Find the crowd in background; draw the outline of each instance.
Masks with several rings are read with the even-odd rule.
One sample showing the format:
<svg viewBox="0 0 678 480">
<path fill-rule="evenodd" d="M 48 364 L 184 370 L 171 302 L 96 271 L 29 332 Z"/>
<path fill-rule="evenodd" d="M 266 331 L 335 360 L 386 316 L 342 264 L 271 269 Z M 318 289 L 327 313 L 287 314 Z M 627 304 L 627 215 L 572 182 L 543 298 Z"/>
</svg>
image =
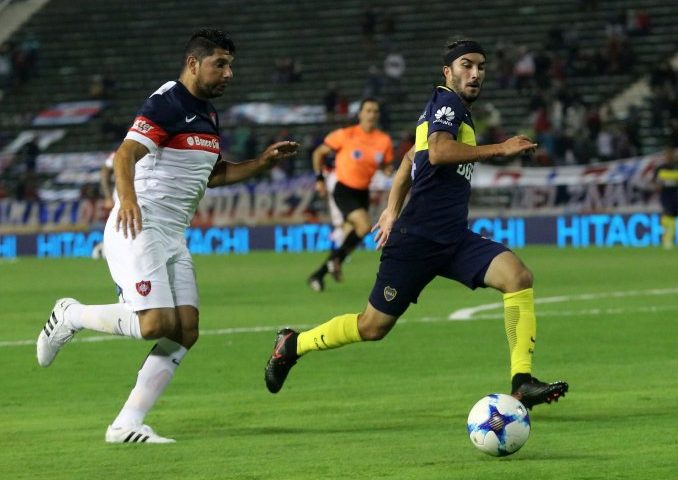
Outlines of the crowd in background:
<svg viewBox="0 0 678 480">
<path fill-rule="evenodd" d="M 648 115 L 653 134 L 678 147 L 678 76 L 668 59 L 654 66 L 647 77 L 650 95 L 622 112 L 613 111 L 609 103 L 597 104 L 586 100 L 586 90 L 602 78 L 612 78 L 630 69 L 636 60 L 633 46 L 634 38 L 652 33 L 652 19 L 645 11 L 628 9 L 609 18 L 603 26 L 598 42 L 582 41 L 581 25 L 553 25 L 537 49 L 503 40 L 489 48 L 491 59 L 486 87 L 529 98 L 528 114 L 518 127 L 540 145 L 537 154 L 514 161 L 530 166 L 572 165 L 630 157 L 644 153 L 641 138 L 641 124 Z M 396 152 L 396 164 L 414 143 L 413 130 L 397 131 L 392 128 L 390 109 L 408 96 L 403 81 L 407 73 L 407 60 L 396 43 L 397 18 L 393 11 L 366 6 L 358 26 L 365 55 L 369 60 L 360 97 L 378 98 L 381 105 L 381 128 L 392 135 Z M 273 178 L 285 178 L 310 170 L 312 152 L 332 128 L 352 122 L 350 104 L 360 99 L 350 97 L 339 78 L 329 83 L 316 101 L 322 104 L 326 115 L 326 123 L 302 129 L 300 135 L 294 127 L 281 126 L 277 132 L 262 134 L 262 128 L 248 122 L 223 128 L 221 142 L 224 156 L 234 162 L 254 157 L 265 145 L 281 139 L 293 139 L 302 144 L 298 158 L 284 163 L 272 171 Z M 21 42 L 6 41 L 0 45 L 0 100 L 29 81 L 36 73 L 41 42 L 29 33 Z M 4 169 L 0 158 L 0 198 L 11 195 L 21 199 L 34 199 L 39 196 L 35 174 L 35 159 L 39 153 L 33 142 L 18 152 L 9 168 Z M 484 97 L 473 109 L 477 144 L 499 143 L 515 133 L 515 125 L 509 132 L 504 123 L 502 111 Z M 273 59 L 271 82 L 280 86 L 304 81 L 304 69 L 300 60 L 290 55 L 282 55 Z M 87 96 L 92 99 L 115 101 L 116 81 L 110 73 L 91 73 Z M 127 127 L 107 118 L 105 110 L 100 121 L 102 138 L 116 145 L 124 135 Z M 3 186 L 3 176 L 17 173 L 20 181 L 13 190 Z M 582 2 L 579 9 L 596 9 L 595 2 Z M 11 139 L 2 137 L 0 131 L 0 149 Z"/>
</svg>

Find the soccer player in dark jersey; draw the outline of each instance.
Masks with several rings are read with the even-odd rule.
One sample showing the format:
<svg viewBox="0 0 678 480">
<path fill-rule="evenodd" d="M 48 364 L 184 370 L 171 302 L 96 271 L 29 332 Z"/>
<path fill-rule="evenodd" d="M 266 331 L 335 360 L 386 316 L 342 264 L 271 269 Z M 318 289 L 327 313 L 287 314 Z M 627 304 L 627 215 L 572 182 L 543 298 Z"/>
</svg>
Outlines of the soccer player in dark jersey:
<svg viewBox="0 0 678 480">
<path fill-rule="evenodd" d="M 673 146 L 669 144 L 665 151 L 665 161 L 655 169 L 654 182 L 659 191 L 661 208 L 662 242 L 663 248 L 668 250 L 673 248 L 675 241 L 676 217 L 678 214 L 678 159 L 675 154 Z"/>
<path fill-rule="evenodd" d="M 506 332 L 510 351 L 511 375 L 511 393 L 529 408 L 541 403 L 550 403 L 565 395 L 568 389 L 567 382 L 543 383 L 532 376 L 532 358 L 536 337 L 532 273 L 515 254 L 503 245 L 480 236 L 468 229 L 468 208 L 471 178 L 475 162 L 485 161 L 497 156 L 509 157 L 533 151 L 536 146 L 529 138 L 521 135 L 513 137 L 500 144 L 476 146 L 474 127 L 469 108 L 478 97 L 485 77 L 485 53 L 480 44 L 471 40 L 458 40 L 448 44 L 443 57 L 444 86 L 436 87 L 417 123 L 415 145 L 405 156 L 394 180 L 387 206 L 374 228 L 378 247 L 383 247 L 378 274 L 366 307 L 361 313 L 340 315 L 308 331 L 299 332 L 286 328 L 278 332 L 273 352 L 266 366 L 265 377 L 267 388 L 274 394 L 281 389 L 289 371 L 299 357 L 311 351 L 335 348 L 355 342 L 379 340 L 389 332 L 411 303 L 415 303 L 422 289 L 437 276 L 453 279 L 471 288 L 491 287 L 503 293 Z M 407 192 L 411 192 L 409 203 L 402 209 Z"/>
<path fill-rule="evenodd" d="M 233 75 L 232 67 L 236 48 L 231 39 L 220 30 L 204 29 L 194 33 L 188 42 L 184 54 L 184 65 L 178 80 L 165 83 L 144 102 L 113 160 L 117 195 L 104 232 L 106 257 L 111 275 L 121 291 L 121 303 L 106 305 L 85 305 L 72 298 L 58 299 L 37 340 L 37 362 L 44 367 L 51 365 L 59 351 L 77 332 L 86 329 L 140 339 L 155 339 L 156 343 L 142 364 L 134 387 L 122 409 L 106 431 L 105 440 L 109 443 L 174 443 L 173 439 L 159 435 L 143 421 L 174 375 L 183 358 L 198 339 L 199 301 L 193 261 L 186 245 L 185 231 L 206 188 L 237 182 L 258 173 L 295 154 L 298 145 L 293 142 L 278 142 L 268 147 L 257 159 L 237 164 L 227 164 L 220 156 L 218 115 L 209 100 L 222 95 Z"/>
</svg>

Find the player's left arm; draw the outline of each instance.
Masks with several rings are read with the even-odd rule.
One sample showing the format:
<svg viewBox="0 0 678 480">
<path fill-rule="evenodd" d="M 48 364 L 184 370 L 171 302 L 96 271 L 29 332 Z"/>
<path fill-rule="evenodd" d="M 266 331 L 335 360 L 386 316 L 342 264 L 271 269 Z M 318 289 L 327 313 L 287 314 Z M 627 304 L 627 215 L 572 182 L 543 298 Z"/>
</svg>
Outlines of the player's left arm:
<svg viewBox="0 0 678 480">
<path fill-rule="evenodd" d="M 404 202 L 411 187 L 411 170 L 415 151 L 415 147 L 413 145 L 410 150 L 405 154 L 395 175 L 389 195 L 387 206 L 380 216 L 379 221 L 372 227 L 372 232 L 377 231 L 374 238 L 378 249 L 385 245 L 387 241 L 394 223 L 398 217 L 402 209 Z"/>
<path fill-rule="evenodd" d="M 485 161 L 497 156 L 511 157 L 526 152 L 531 152 L 535 150 L 537 146 L 531 139 L 523 135 L 517 135 L 499 144 L 494 144 L 478 146 L 467 145 L 458 141 L 451 133 L 443 130 L 438 130 L 429 135 L 428 142 L 429 161 L 432 165 L 447 164 L 459 164 Z"/>
<path fill-rule="evenodd" d="M 299 144 L 291 141 L 282 141 L 271 145 L 260 155 L 255 159 L 239 163 L 232 163 L 221 160 L 217 162 L 210 175 L 207 186 L 210 188 L 237 183 L 260 173 L 272 167 L 282 160 L 296 155 Z"/>
</svg>

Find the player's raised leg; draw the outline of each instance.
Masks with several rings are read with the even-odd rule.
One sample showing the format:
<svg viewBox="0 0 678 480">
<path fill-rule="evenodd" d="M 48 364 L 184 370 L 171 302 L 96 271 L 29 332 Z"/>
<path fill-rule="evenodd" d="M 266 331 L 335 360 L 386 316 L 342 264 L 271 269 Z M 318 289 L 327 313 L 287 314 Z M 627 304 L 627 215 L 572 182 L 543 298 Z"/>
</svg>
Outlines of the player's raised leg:
<svg viewBox="0 0 678 480">
<path fill-rule="evenodd" d="M 38 363 L 44 367 L 49 367 L 62 347 L 71 340 L 76 333 L 85 328 L 100 332 L 131 337 L 139 339 L 144 338 L 138 316 L 130 306 L 121 303 L 108 305 L 84 305 L 72 298 L 62 298 L 57 301 L 37 340 L 37 355 Z"/>
<path fill-rule="evenodd" d="M 276 393 L 281 389 L 290 370 L 301 356 L 312 351 L 334 349 L 353 343 L 364 341 L 374 341 L 383 338 L 395 324 L 397 317 L 385 314 L 376 309 L 369 303 L 362 314 L 346 314 L 335 317 L 324 323 L 307 331 L 297 332 L 288 328 L 280 330 L 277 334 L 273 351 L 267 363 L 265 370 L 265 380 L 268 390 L 272 393 Z"/>
<path fill-rule="evenodd" d="M 503 292 L 505 329 L 509 346 L 511 365 L 511 393 L 528 408 L 543 403 L 550 403 L 564 397 L 569 388 L 567 382 L 561 381 L 550 383 L 541 382 L 532 376 L 532 358 L 536 342 L 536 318 L 534 308 L 533 274 L 513 252 L 505 251 L 492 260 L 485 276 L 485 284 Z"/>
</svg>

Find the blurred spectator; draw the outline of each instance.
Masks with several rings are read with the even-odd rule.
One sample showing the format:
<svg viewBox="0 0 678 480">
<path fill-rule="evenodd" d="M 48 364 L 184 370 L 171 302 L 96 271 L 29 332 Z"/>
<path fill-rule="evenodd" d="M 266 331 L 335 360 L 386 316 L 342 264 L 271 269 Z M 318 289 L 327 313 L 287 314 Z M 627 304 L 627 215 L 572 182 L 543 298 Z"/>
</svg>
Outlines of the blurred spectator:
<svg viewBox="0 0 678 480">
<path fill-rule="evenodd" d="M 406 63 L 405 59 L 401 53 L 393 51 L 388 54 L 385 58 L 384 63 L 384 72 L 388 80 L 395 81 L 399 81 L 405 71 L 406 67 Z"/>
<path fill-rule="evenodd" d="M 528 89 L 532 87 L 532 81 L 535 71 L 535 66 L 533 54 L 528 49 L 525 45 L 519 48 L 519 56 L 514 65 L 513 73 L 515 80 L 515 88 L 520 94 L 524 89 Z"/>
<path fill-rule="evenodd" d="M 40 49 L 40 43 L 36 37 L 30 34 L 18 47 L 13 49 L 12 54 L 12 58 L 13 68 L 17 83 L 21 85 L 27 82 L 31 77 L 34 74 Z"/>
<path fill-rule="evenodd" d="M 626 9 L 626 29 L 629 35 L 645 35 L 651 32 L 651 20 L 649 14 L 643 10 L 636 10 L 632 8 Z"/>
<path fill-rule="evenodd" d="M 563 30 L 559 25 L 555 25 L 548 30 L 546 42 L 544 46 L 546 50 L 551 51 L 559 51 L 565 47 L 565 34 Z"/>
<path fill-rule="evenodd" d="M 534 77 L 536 85 L 539 89 L 547 89 L 551 87 L 551 66 L 552 64 L 551 57 L 545 49 L 539 49 L 533 59 L 534 67 Z"/>
<path fill-rule="evenodd" d="M 373 64 L 368 67 L 368 73 L 363 90 L 362 95 L 363 98 L 376 98 L 380 97 L 382 91 L 383 83 L 384 85 L 382 73 L 378 67 Z"/>
<path fill-rule="evenodd" d="M 623 124 L 623 129 L 629 144 L 630 152 L 629 156 L 633 156 L 642 154 L 641 127 L 641 112 L 637 105 L 631 105 L 628 110 L 625 121 Z"/>
<path fill-rule="evenodd" d="M 35 172 L 37 163 L 37 158 L 40 153 L 40 149 L 34 138 L 25 143 L 20 149 L 17 156 L 20 162 L 24 167 L 22 170 L 26 172 L 33 173 Z"/>
<path fill-rule="evenodd" d="M 342 91 L 338 91 L 337 96 L 337 100 L 335 110 L 336 115 L 341 118 L 346 118 L 349 113 L 349 103 L 348 98 Z"/>
<path fill-rule="evenodd" d="M 599 132 L 596 141 L 597 151 L 599 160 L 606 161 L 613 160 L 611 159 L 615 158 L 614 151 L 614 139 L 611 128 L 606 124 Z"/>
<path fill-rule="evenodd" d="M 477 144 L 485 144 L 500 143 L 505 140 L 505 135 L 501 123 L 501 115 L 498 109 L 490 102 L 486 102 L 477 109 L 474 116 L 474 122 Z"/>
<path fill-rule="evenodd" d="M 513 75 L 513 70 L 514 62 L 512 53 L 513 49 L 511 45 L 506 44 L 500 41 L 495 45 L 495 59 L 497 71 L 497 80 L 499 87 L 503 89 L 509 87 L 512 81 Z"/>
<path fill-rule="evenodd" d="M 301 81 L 302 77 L 302 67 L 301 63 L 289 56 L 282 57 L 275 58 L 275 68 L 272 81 L 277 84 L 286 84 Z"/>
<path fill-rule="evenodd" d="M 328 121 L 333 121 L 335 113 L 338 100 L 338 90 L 335 83 L 329 82 L 323 96 L 323 103 Z"/>
<path fill-rule="evenodd" d="M 392 50 L 394 45 L 393 44 L 393 38 L 396 29 L 395 24 L 395 16 L 391 10 L 385 10 L 382 22 L 383 28 L 383 37 L 382 48 L 386 51 Z"/>
<path fill-rule="evenodd" d="M 0 89 L 4 92 L 10 89 L 13 83 L 13 72 L 11 50 L 11 45 L 7 42 L 0 43 Z"/>
<path fill-rule="evenodd" d="M 391 52 L 385 57 L 383 66 L 385 75 L 384 92 L 387 97 L 386 102 L 389 103 L 394 103 L 400 101 L 405 96 L 405 92 L 402 87 L 401 79 L 406 69 L 406 61 L 402 54 L 398 52 Z"/>
<path fill-rule="evenodd" d="M 361 25 L 362 33 L 363 43 L 365 47 L 368 51 L 374 51 L 374 36 L 376 28 L 377 20 L 377 14 L 375 8 L 372 6 L 368 6 L 364 11 Z"/>
<path fill-rule="evenodd" d="M 89 93 L 90 98 L 95 99 L 110 99 L 113 95 L 116 81 L 105 74 L 95 74 L 90 78 Z"/>
</svg>

